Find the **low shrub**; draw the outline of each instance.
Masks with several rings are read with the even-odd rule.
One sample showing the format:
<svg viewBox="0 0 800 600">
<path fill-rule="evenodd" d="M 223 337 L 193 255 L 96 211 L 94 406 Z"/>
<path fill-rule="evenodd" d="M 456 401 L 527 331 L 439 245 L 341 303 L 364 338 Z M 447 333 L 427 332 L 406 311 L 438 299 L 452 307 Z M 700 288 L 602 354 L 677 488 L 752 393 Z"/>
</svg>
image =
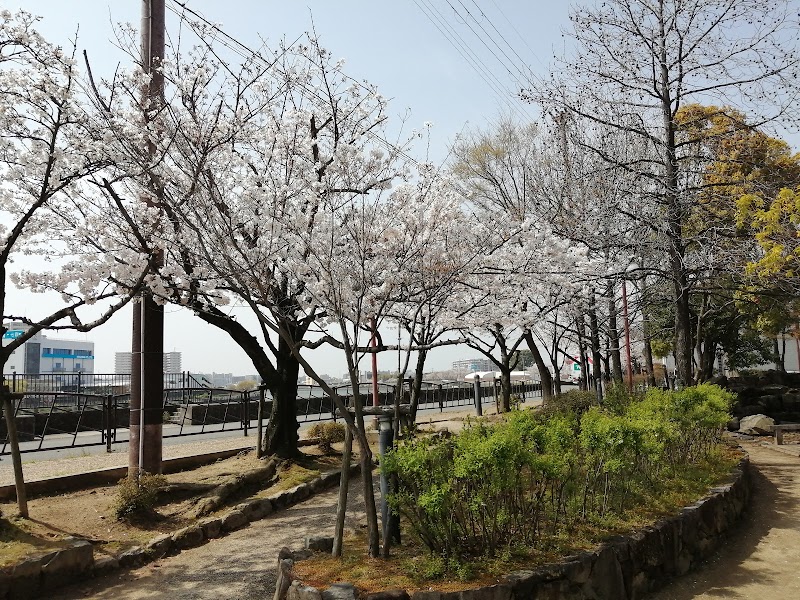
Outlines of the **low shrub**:
<svg viewBox="0 0 800 600">
<path fill-rule="evenodd" d="M 538 413 L 544 420 L 556 414 L 567 414 L 575 416 L 579 418 L 589 408 L 598 404 L 597 397 L 594 391 L 587 391 L 572 390 L 557 395 L 547 401 L 546 405 Z"/>
<path fill-rule="evenodd" d="M 519 546 L 544 549 L 548 541 L 569 533 L 580 522 L 603 524 L 664 491 L 673 482 L 710 457 L 726 424 L 732 395 L 715 386 L 704 385 L 675 392 L 652 391 L 642 397 L 619 392 L 610 406 L 598 406 L 592 393 L 572 392 L 560 396 L 548 411 L 538 415 L 530 411 L 514 411 L 501 423 L 471 422 L 460 434 L 451 437 L 425 436 L 402 441 L 382 462 L 384 472 L 397 478 L 397 491 L 389 496 L 389 504 L 400 513 L 416 535 L 437 559 L 425 563 L 431 572 L 445 570 L 455 575 L 454 565 L 462 565 L 477 556 L 494 557 Z"/>
<path fill-rule="evenodd" d="M 318 447 L 324 452 L 329 454 L 332 450 L 332 444 L 345 441 L 345 425 L 339 423 L 327 422 L 325 423 L 317 423 L 311 426 L 309 430 L 309 437 L 318 439 Z"/>
<path fill-rule="evenodd" d="M 159 489 L 167 484 L 165 476 L 146 473 L 142 473 L 137 480 L 133 478 L 126 478 L 119 480 L 116 498 L 113 506 L 116 519 L 122 519 L 135 514 L 146 513 L 153 510 Z"/>
</svg>

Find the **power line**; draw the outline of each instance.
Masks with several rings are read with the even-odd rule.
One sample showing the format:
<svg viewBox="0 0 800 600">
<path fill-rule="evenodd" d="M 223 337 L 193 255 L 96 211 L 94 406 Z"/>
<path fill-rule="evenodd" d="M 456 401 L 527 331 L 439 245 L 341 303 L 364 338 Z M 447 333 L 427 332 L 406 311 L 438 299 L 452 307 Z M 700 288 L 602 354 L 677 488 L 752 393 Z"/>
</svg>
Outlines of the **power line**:
<svg viewBox="0 0 800 600">
<path fill-rule="evenodd" d="M 245 60 L 254 58 L 260 60 L 269 69 L 277 64 L 277 60 L 272 62 L 266 60 L 262 55 L 223 30 L 217 25 L 211 22 L 200 13 L 188 7 L 185 3 L 178 0 L 169 0 L 170 4 L 180 6 L 183 12 L 187 12 L 203 23 L 215 33 L 213 39 Z M 418 161 L 409 155 L 403 150 L 370 130 L 366 132 L 367 136 L 377 142 L 388 150 L 396 153 L 413 164 L 419 166 Z M 305 97 L 310 100 L 325 103 L 325 99 L 302 83 L 296 85 L 305 92 Z M 369 87 L 349 76 L 341 74 L 348 80 L 356 84 L 371 93 L 372 91 Z M 178 10 L 171 6 L 170 10 L 178 16 L 183 17 Z M 284 55 L 297 41 L 283 50 Z M 205 39 L 201 37 L 206 45 Z"/>
<path fill-rule="evenodd" d="M 477 53 L 473 51 L 455 27 L 450 24 L 447 19 L 432 2 L 425 0 L 414 0 L 415 4 L 464 59 L 492 90 L 501 102 L 522 120 L 533 120 L 522 103 L 517 101 L 517 96 L 508 90 L 495 74 L 493 70 L 487 66 Z M 420 5 L 420 1 L 424 4 L 425 8 Z"/>
<path fill-rule="evenodd" d="M 480 13 L 482 17 L 496 33 L 516 57 L 521 65 L 525 67 L 525 72 L 517 66 L 518 71 L 523 78 L 529 82 L 535 79 L 541 81 L 535 74 L 523 57 L 517 51 L 514 47 L 498 29 L 475 0 L 471 0 L 472 3 Z M 524 39 L 522 39 L 518 31 L 505 15 L 497 4 L 492 0 L 500 13 L 506 20 L 512 28 L 523 41 L 536 61 L 543 66 L 541 61 Z M 503 50 L 503 54 L 513 63 L 514 62 Z"/>
<path fill-rule="evenodd" d="M 523 43 L 528 49 L 531 54 L 537 61 L 541 66 L 545 66 L 538 57 L 525 38 L 521 34 L 518 29 L 514 26 L 513 22 L 509 19 L 495 0 L 491 0 L 491 1 L 495 7 L 517 36 Z M 524 64 L 525 61 L 521 59 Z"/>
</svg>

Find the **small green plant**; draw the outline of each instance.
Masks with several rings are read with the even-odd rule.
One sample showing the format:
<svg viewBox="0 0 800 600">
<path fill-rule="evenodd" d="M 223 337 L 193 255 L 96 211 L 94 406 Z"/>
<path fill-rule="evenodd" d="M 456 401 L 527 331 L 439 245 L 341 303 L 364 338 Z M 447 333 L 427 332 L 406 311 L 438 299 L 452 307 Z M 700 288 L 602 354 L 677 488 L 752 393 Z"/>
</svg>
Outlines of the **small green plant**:
<svg viewBox="0 0 800 600">
<path fill-rule="evenodd" d="M 139 476 L 138 481 L 132 477 L 119 480 L 116 499 L 113 505 L 115 515 L 117 519 L 122 519 L 137 513 L 146 513 L 152 511 L 159 489 L 165 486 L 167 482 L 164 476 L 144 473 Z"/>
<path fill-rule="evenodd" d="M 309 430 L 309 436 L 318 440 L 318 447 L 324 452 L 329 454 L 332 450 L 332 445 L 335 443 L 343 442 L 345 438 L 345 426 L 339 423 L 327 422 L 325 423 L 315 423 Z"/>
</svg>

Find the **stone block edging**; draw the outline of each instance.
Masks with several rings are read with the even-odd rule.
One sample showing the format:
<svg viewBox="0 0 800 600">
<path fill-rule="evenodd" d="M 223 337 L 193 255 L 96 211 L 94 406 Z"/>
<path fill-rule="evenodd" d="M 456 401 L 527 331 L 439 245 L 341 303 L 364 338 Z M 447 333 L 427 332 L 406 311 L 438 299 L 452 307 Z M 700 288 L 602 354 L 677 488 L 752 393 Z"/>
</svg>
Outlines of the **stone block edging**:
<svg viewBox="0 0 800 600">
<path fill-rule="evenodd" d="M 293 578 L 292 569 L 294 562 L 308 558 L 312 553 L 307 549 L 295 553 L 283 548 L 278 558 L 278 583 L 274 600 L 501 600 L 543 599 L 576 600 L 635 600 L 662 587 L 673 578 L 685 574 L 707 559 L 717 550 L 732 526 L 736 524 L 749 504 L 751 489 L 749 458 L 744 457 L 733 471 L 728 482 L 713 488 L 699 501 L 683 508 L 676 514 L 627 535 L 612 538 L 593 550 L 566 557 L 562 561 L 508 574 L 498 584 L 455 592 L 390 590 L 367 594 L 360 593 L 352 584 L 336 583 L 324 590 L 319 590 Z M 321 546 L 322 540 L 312 540 L 314 545 Z"/>
<path fill-rule="evenodd" d="M 27 557 L 21 562 L 0 568 L 0 599 L 16 600 L 18 598 L 34 598 L 68 584 L 73 583 L 91 575 L 95 566 L 92 546 L 89 541 L 78 539 L 71 539 L 66 547 L 40 556 Z"/>
<path fill-rule="evenodd" d="M 49 591 L 121 568 L 133 568 L 202 544 L 209 540 L 220 537 L 308 498 L 314 494 L 338 484 L 342 473 L 337 470 L 324 473 L 312 480 L 268 497 L 250 500 L 240 504 L 221 516 L 202 519 L 196 523 L 171 533 L 157 535 L 143 545 L 132 548 L 118 555 L 94 554 L 94 548 L 88 540 L 72 539 L 68 547 L 37 557 L 28 557 L 19 563 L 0 568 L 0 600 L 25 600 L 39 597 Z M 349 468 L 352 475 L 360 472 L 360 464 L 356 463 Z"/>
</svg>

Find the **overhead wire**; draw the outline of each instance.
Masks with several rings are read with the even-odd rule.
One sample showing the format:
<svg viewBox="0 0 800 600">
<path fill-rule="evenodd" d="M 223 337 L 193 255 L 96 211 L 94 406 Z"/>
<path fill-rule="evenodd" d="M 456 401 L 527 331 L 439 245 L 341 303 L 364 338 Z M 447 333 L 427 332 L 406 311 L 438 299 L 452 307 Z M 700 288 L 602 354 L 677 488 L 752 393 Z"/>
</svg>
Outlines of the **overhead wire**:
<svg viewBox="0 0 800 600">
<path fill-rule="evenodd" d="M 251 48 L 236 38 L 226 32 L 218 25 L 211 22 L 199 12 L 187 6 L 185 2 L 178 0 L 168 0 L 167 8 L 181 18 L 181 11 L 188 13 L 203 23 L 214 32 L 212 39 L 245 60 L 252 59 L 260 60 L 266 66 L 270 68 L 276 64 L 263 57 L 261 53 Z M 419 166 L 419 162 L 408 154 L 404 150 L 370 130 L 366 132 L 367 136 L 388 150 L 396 153 L 413 164 Z M 311 101 L 325 102 L 324 98 L 300 82 L 298 85 L 305 94 L 306 98 Z M 349 76 L 345 76 L 345 78 L 367 90 L 372 91 L 369 87 Z M 176 5 L 180 7 L 180 11 L 170 5 Z M 291 46 L 283 51 L 288 51 Z"/>
<path fill-rule="evenodd" d="M 450 0 L 445 0 L 455 14 L 458 15 L 463 23 L 481 43 L 495 59 L 517 83 L 519 85 L 520 83 L 517 76 L 506 63 L 484 39 L 484 36 L 507 58 L 509 58 L 505 52 L 477 19 L 472 14 L 466 6 L 460 0 L 456 0 L 470 19 L 476 24 L 483 34 L 483 36 L 473 28 L 468 19 L 461 15 L 460 11 L 454 6 Z M 516 71 L 516 65 L 512 64 Z"/>
<path fill-rule="evenodd" d="M 494 23 L 475 0 L 470 0 L 480 13 L 482 17 L 500 38 L 508 49 L 514 54 L 518 61 L 517 66 L 517 70 L 523 78 L 529 83 L 536 81 L 541 82 L 541 78 L 536 75 L 529 65 L 512 44 L 508 40 L 504 34 L 496 27 Z M 500 13 L 525 44 L 533 58 L 542 66 L 544 65 L 533 50 L 522 37 L 512 23 L 508 19 L 494 0 L 492 0 Z M 503 51 L 503 53 L 512 63 L 516 62 Z M 459 4 L 464 4 L 459 0 Z M 521 64 L 524 68 L 520 68 Z"/>
<path fill-rule="evenodd" d="M 490 0 L 500 14 L 516 34 L 517 36 L 527 48 L 530 53 L 537 61 L 541 66 L 545 67 L 545 66 L 528 43 L 526 39 L 522 35 L 510 19 L 506 15 L 496 0 Z M 521 59 L 524 64 L 525 61 Z"/>
<path fill-rule="evenodd" d="M 517 101 L 517 97 L 514 93 L 510 92 L 494 72 L 470 46 L 470 45 L 434 4 L 428 0 L 414 0 L 415 4 L 480 77 L 490 88 L 501 102 L 521 120 L 532 120 L 524 105 Z M 425 4 L 425 9 L 420 3 Z"/>
</svg>

